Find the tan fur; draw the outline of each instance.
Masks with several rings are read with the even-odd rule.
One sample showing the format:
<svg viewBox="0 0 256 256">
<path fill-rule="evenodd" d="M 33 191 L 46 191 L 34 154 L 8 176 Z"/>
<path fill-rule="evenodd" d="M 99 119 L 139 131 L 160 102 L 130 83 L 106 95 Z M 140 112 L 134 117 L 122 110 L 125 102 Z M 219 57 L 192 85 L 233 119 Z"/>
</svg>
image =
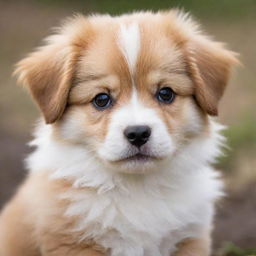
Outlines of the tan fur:
<svg viewBox="0 0 256 256">
<path fill-rule="evenodd" d="M 197 102 L 204 111 L 210 115 L 218 115 L 218 104 L 220 99 L 223 94 L 229 78 L 231 69 L 232 66 L 239 64 L 238 60 L 235 53 L 226 49 L 223 44 L 214 41 L 201 33 L 199 24 L 196 23 L 190 18 L 178 20 L 175 17 L 175 11 L 166 12 L 165 18 L 164 16 L 167 35 L 171 35 L 175 43 L 183 50 L 185 61 L 187 64 L 187 71 L 194 83 L 194 95 Z M 177 30 L 177 26 L 181 26 L 179 30 Z M 170 17 L 173 22 L 169 22 Z M 190 34 L 190 30 L 195 32 Z"/>
<path fill-rule="evenodd" d="M 78 16 L 70 25 L 77 26 L 75 30 L 77 34 L 73 35 L 71 33 L 67 39 L 62 34 L 68 33 L 62 29 L 59 36 L 48 37 L 48 44 L 40 48 L 18 63 L 17 68 L 14 74 L 19 75 L 19 81 L 27 87 L 43 114 L 45 119 L 46 123 L 52 123 L 59 119 L 63 113 L 65 109 L 70 88 L 74 78 L 74 74 L 77 60 L 78 60 L 81 49 L 84 49 L 86 45 L 90 40 L 91 35 L 89 30 L 89 26 L 84 19 Z M 86 37 L 79 38 L 79 33 L 84 33 Z M 68 25 L 66 29 L 68 31 Z"/>
<path fill-rule="evenodd" d="M 26 85 L 39 106 L 47 123 L 54 123 L 55 133 L 55 139 L 61 139 L 60 130 L 62 123 L 68 120 L 79 120 L 81 127 L 87 127 L 81 133 L 81 138 L 92 138 L 96 140 L 103 140 L 106 135 L 110 118 L 113 111 L 119 107 L 126 104 L 130 99 L 133 87 L 132 78 L 126 62 L 116 42 L 119 27 L 118 20 L 105 16 L 86 18 L 79 16 L 67 22 L 56 37 L 49 39 L 47 45 L 39 49 L 20 62 L 16 71 L 21 82 Z M 223 92 L 227 82 L 231 66 L 237 62 L 233 53 L 226 50 L 219 44 L 211 41 L 197 32 L 193 22 L 180 19 L 176 11 L 153 14 L 148 13 L 131 15 L 123 17 L 123 22 L 128 23 L 135 21 L 139 23 L 141 31 L 141 49 L 138 59 L 134 81 L 140 99 L 145 105 L 155 109 L 167 126 L 170 132 L 185 135 L 179 140 L 184 140 L 188 136 L 194 136 L 184 132 L 186 125 L 186 116 L 191 108 L 196 109 L 207 128 L 207 114 L 216 115 L 218 102 Z M 104 251 L 92 241 L 78 244 L 80 233 L 69 233 L 68 231 L 74 224 L 76 220 L 71 218 L 65 218 L 64 213 L 70 202 L 65 200 L 60 200 L 58 196 L 72 185 L 64 181 L 48 180 L 48 173 L 36 173 L 32 172 L 14 198 L 5 208 L 0 219 L 0 256 L 62 256 L 66 255 L 79 256 L 97 256 L 104 255 Z M 187 240 L 180 245 L 177 256 L 208 256 L 209 243 L 208 234 L 201 240 Z M 109 92 L 115 100 L 113 107 L 103 112 L 95 109 L 91 103 L 94 97 L 100 92 Z M 163 105 L 156 101 L 155 96 L 158 89 L 166 85 L 171 86 L 177 95 L 173 105 Z M 156 42 L 151 41 L 154 37 L 160 39 Z"/>
<path fill-rule="evenodd" d="M 233 65 L 238 64 L 237 60 L 234 56 L 232 52 L 225 50 L 220 43 L 213 42 L 205 38 L 199 38 L 196 40 L 191 42 L 187 53 L 188 63 L 188 69 L 195 84 L 195 96 L 198 103 L 202 109 L 206 112 L 211 115 L 218 115 L 218 103 L 220 99 L 223 94 L 229 78 L 230 74 L 230 69 Z"/>
<path fill-rule="evenodd" d="M 89 241 L 80 245 L 77 238 L 79 235 L 78 233 L 74 235 L 67 232 L 74 226 L 75 219 L 63 217 L 66 209 L 69 204 L 67 200 L 58 198 L 58 194 L 65 192 L 70 186 L 69 182 L 61 181 L 50 181 L 47 173 L 31 174 L 12 201 L 6 206 L 1 216 L 0 242 L 0 256 L 22 256 L 26 255 L 37 256 L 41 255 L 54 256 L 75 255 L 73 256 L 88 255 L 100 255 L 102 249 L 93 243 L 93 241 Z M 40 244 L 40 251 L 38 246 Z"/>
<path fill-rule="evenodd" d="M 45 47 L 39 52 L 34 53 L 29 57 L 18 64 L 17 72 L 21 72 L 21 76 L 20 79 L 22 83 L 26 84 L 45 117 L 46 123 L 52 123 L 58 119 L 64 111 L 71 81 L 73 75 L 71 69 L 74 64 L 71 61 L 72 57 L 69 56 L 69 53 L 64 53 L 62 57 L 59 53 L 63 47 L 58 45 L 56 46 L 51 46 Z"/>
<path fill-rule="evenodd" d="M 211 244 L 210 233 L 211 232 L 207 231 L 203 234 L 202 238 L 190 238 L 186 239 L 178 244 L 177 247 L 178 248 L 176 253 L 175 256 L 206 256 L 210 255 L 210 250 Z"/>
</svg>

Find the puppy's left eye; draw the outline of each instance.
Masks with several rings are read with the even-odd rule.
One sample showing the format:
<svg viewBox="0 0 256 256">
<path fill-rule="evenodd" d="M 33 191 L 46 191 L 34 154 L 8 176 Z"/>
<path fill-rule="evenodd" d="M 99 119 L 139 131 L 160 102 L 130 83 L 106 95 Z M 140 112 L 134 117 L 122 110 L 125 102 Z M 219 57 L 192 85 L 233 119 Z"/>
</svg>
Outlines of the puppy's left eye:
<svg viewBox="0 0 256 256">
<path fill-rule="evenodd" d="M 111 107 L 112 100 L 111 96 L 105 93 L 101 93 L 97 95 L 96 95 L 94 99 L 93 100 L 93 105 L 98 109 L 102 110 L 108 108 L 110 105 Z"/>
<path fill-rule="evenodd" d="M 163 87 L 165 88 L 162 88 L 157 92 L 156 97 L 158 100 L 159 101 L 164 103 L 169 104 L 173 102 L 175 98 L 175 94 L 172 89 L 168 87 Z"/>
</svg>

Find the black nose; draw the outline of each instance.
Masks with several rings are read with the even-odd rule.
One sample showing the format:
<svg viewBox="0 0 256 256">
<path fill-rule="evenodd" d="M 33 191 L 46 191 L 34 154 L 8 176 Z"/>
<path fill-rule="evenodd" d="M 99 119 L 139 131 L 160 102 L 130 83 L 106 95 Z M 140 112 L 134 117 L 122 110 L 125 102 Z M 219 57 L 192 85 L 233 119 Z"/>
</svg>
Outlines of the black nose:
<svg viewBox="0 0 256 256">
<path fill-rule="evenodd" d="M 124 130 L 124 134 L 125 136 L 131 144 L 137 147 L 139 147 L 146 143 L 148 140 L 151 134 L 151 130 L 150 127 L 146 126 L 129 126 Z"/>
</svg>

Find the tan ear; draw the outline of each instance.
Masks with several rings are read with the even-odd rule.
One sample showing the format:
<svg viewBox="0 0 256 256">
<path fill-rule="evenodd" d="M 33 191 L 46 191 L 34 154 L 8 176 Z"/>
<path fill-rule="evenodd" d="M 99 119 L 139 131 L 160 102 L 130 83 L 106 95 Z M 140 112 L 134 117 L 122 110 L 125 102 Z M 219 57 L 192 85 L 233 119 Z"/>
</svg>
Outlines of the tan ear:
<svg viewBox="0 0 256 256">
<path fill-rule="evenodd" d="M 219 101 L 223 94 L 229 79 L 231 68 L 234 65 L 240 62 L 235 58 L 236 54 L 232 52 L 225 49 L 221 43 L 214 42 L 207 38 L 202 36 L 198 36 L 188 43 L 187 55 L 188 65 L 189 72 L 194 82 L 195 88 L 195 98 L 199 105 L 204 111 L 210 115 L 218 115 L 218 105 Z"/>
<path fill-rule="evenodd" d="M 67 99 L 73 76 L 73 59 L 71 47 L 69 47 L 63 43 L 51 41 L 48 45 L 40 48 L 35 52 L 31 54 L 17 64 L 17 68 L 15 72 L 19 77 L 19 81 L 28 88 L 32 96 L 38 105 L 44 116 L 46 123 L 52 123 L 59 119 L 63 113 L 66 105 Z"/>
</svg>

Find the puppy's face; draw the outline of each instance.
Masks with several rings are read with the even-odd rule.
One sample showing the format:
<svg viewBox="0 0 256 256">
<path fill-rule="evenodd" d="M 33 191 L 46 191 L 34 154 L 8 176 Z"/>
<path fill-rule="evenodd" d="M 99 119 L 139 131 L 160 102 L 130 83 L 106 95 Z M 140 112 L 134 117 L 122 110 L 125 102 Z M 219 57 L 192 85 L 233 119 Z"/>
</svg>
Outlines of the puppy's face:
<svg viewBox="0 0 256 256">
<path fill-rule="evenodd" d="M 184 143 L 188 143 L 194 138 L 207 131 L 207 114 L 216 115 L 218 101 L 222 94 L 227 81 L 230 66 L 236 61 L 231 52 L 224 49 L 218 44 L 210 41 L 199 34 L 193 23 L 175 12 L 154 14 L 148 13 L 142 13 L 113 18 L 106 16 L 92 17 L 88 19 L 79 16 L 63 28 L 60 34 L 50 39 L 49 44 L 20 63 L 18 70 L 21 74 L 20 79 L 27 84 L 32 94 L 38 103 L 48 123 L 52 123 L 57 136 L 69 143 L 82 144 L 98 159 L 110 168 L 122 172 L 142 172 L 158 168 L 164 161 L 171 160 Z"/>
</svg>

